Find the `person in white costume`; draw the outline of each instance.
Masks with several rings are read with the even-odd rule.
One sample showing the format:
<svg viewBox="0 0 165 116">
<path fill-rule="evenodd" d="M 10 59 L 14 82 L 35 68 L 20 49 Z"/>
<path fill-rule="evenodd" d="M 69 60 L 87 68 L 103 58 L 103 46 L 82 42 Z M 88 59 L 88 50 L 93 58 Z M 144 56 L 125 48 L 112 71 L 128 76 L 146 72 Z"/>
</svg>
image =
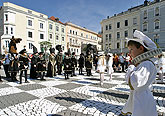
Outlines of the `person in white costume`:
<svg viewBox="0 0 165 116">
<path fill-rule="evenodd" d="M 112 53 L 108 53 L 107 56 L 108 57 L 107 60 L 108 60 L 107 63 L 107 72 L 110 77 L 109 80 L 112 80 L 112 74 L 114 71 L 112 66 L 113 64 L 113 54 Z"/>
<path fill-rule="evenodd" d="M 97 72 L 101 73 L 100 74 L 100 84 L 102 87 L 104 79 L 104 75 L 106 67 L 106 61 L 105 57 L 104 52 L 100 52 L 98 53 L 99 57 L 97 65 L 98 65 L 97 70 Z"/>
<path fill-rule="evenodd" d="M 154 99 L 150 89 L 152 84 L 156 77 L 157 71 L 154 63 L 155 61 L 154 55 L 155 56 L 162 53 L 161 49 L 157 49 L 157 47 L 153 41 L 148 37 L 141 32 L 137 30 L 134 33 L 134 38 L 130 39 L 131 38 L 127 38 L 128 44 L 128 48 L 131 55 L 131 57 L 133 57 L 132 63 L 128 68 L 125 77 L 128 84 L 130 88 L 130 94 L 128 100 L 122 110 L 121 114 L 125 115 L 127 114 L 131 114 L 131 116 L 158 116 L 156 108 L 156 102 Z"/>
<path fill-rule="evenodd" d="M 163 82 L 163 80 L 164 76 L 163 78 L 165 71 L 165 59 L 163 55 L 164 54 L 162 54 L 158 56 L 159 60 L 158 61 L 158 69 L 159 79 L 161 79 L 162 84 Z"/>
</svg>

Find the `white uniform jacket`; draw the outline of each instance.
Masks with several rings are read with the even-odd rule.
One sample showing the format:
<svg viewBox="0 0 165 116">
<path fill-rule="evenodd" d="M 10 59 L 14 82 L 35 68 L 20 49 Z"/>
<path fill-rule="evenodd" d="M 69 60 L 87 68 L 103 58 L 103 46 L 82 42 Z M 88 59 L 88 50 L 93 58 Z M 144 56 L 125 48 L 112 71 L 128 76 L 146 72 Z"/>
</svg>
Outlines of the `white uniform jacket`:
<svg viewBox="0 0 165 116">
<path fill-rule="evenodd" d="M 122 111 L 123 114 L 129 113 L 133 114 L 130 116 L 158 116 L 156 108 L 156 103 L 151 92 L 150 88 L 152 84 L 156 77 L 157 71 L 155 66 L 152 61 L 147 60 L 142 62 L 136 67 L 134 65 L 130 65 L 128 68 L 126 75 L 126 80 L 128 84 L 129 85 L 131 90 L 130 89 L 130 94 L 127 102 L 124 107 Z"/>
<path fill-rule="evenodd" d="M 98 60 L 98 61 L 97 65 L 98 63 L 97 71 L 101 72 L 99 73 L 104 73 L 106 68 L 106 61 L 105 56 L 100 56 Z"/>
</svg>

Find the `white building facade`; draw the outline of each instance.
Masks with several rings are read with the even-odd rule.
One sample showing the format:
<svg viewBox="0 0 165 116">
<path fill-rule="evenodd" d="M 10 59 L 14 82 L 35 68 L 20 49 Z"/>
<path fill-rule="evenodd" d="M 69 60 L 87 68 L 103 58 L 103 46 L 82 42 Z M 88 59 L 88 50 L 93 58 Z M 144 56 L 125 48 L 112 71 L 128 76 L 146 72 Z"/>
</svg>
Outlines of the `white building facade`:
<svg viewBox="0 0 165 116">
<path fill-rule="evenodd" d="M 38 44 L 42 41 L 47 41 L 47 37 L 48 37 L 47 33 L 48 33 L 47 29 L 48 25 L 47 20 L 48 22 L 48 16 L 44 14 L 40 13 L 34 11 L 8 2 L 5 2 L 1 8 L 0 11 L 0 15 L 2 16 L 0 20 L 0 41 L 1 43 L 0 50 L 3 54 L 6 49 L 8 52 L 8 47 L 10 40 L 12 37 L 13 36 L 19 38 L 23 39 L 22 40 L 18 45 L 17 43 L 17 50 L 18 52 L 23 49 L 23 46 L 26 46 L 26 49 L 28 53 L 33 53 L 32 44 L 36 46 L 40 52 L 40 44 Z"/>
<path fill-rule="evenodd" d="M 84 44 L 90 44 L 95 45 L 97 46 L 97 50 L 101 50 L 101 45 L 98 43 L 102 41 L 101 35 L 100 37 L 97 33 L 96 33 L 92 31 L 87 29 L 74 24 L 69 22 L 65 23 L 66 25 L 66 35 L 67 45 L 67 49 L 71 48 L 70 49 L 71 52 L 75 52 L 75 53 L 78 57 L 81 53 L 81 46 Z"/>
</svg>

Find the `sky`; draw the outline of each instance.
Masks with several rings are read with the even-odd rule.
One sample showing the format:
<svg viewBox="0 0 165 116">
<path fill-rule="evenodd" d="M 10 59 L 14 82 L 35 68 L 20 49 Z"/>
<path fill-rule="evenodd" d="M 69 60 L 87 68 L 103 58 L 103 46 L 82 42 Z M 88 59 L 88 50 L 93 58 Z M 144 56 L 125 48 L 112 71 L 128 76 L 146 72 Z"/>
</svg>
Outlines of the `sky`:
<svg viewBox="0 0 165 116">
<path fill-rule="evenodd" d="M 144 0 L 0 0 L 0 6 L 4 5 L 3 4 L 3 2 L 10 2 L 23 7 L 42 13 L 48 15 L 48 17 L 55 16 L 53 17 L 58 17 L 63 23 L 70 22 L 79 26 L 84 27 L 95 32 L 97 32 L 101 31 L 101 25 L 100 23 L 102 20 L 107 18 L 107 16 L 112 16 L 115 14 L 117 14 L 127 10 L 132 7 L 143 4 Z"/>
</svg>

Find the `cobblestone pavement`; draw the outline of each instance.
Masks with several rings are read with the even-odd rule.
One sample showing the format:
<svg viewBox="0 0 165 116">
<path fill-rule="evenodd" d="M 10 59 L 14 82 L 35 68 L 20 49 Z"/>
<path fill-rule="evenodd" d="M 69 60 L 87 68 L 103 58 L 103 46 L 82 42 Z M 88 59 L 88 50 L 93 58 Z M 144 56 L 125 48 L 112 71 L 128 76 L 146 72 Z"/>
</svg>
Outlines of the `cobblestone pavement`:
<svg viewBox="0 0 165 116">
<path fill-rule="evenodd" d="M 124 79 L 124 73 L 114 73 L 111 82 L 106 74 L 105 75 L 104 84 L 100 87 L 99 74 L 93 72 L 93 76 L 88 77 L 85 75 L 79 75 L 72 77 L 71 76 L 69 80 L 65 80 L 63 75 L 58 76 L 54 77 L 46 77 L 46 81 L 34 80 L 29 79 L 29 83 L 20 84 L 17 82 L 10 82 L 3 78 L 3 82 L 0 82 L 0 116 L 94 116 L 119 116 L 120 112 L 128 98 L 129 92 L 129 88 Z M 157 110 L 160 116 L 162 116 L 165 111 L 165 84 L 153 84 L 153 94 L 155 99 L 157 103 Z M 2 74 L 1 70 L 0 74 Z"/>
</svg>

